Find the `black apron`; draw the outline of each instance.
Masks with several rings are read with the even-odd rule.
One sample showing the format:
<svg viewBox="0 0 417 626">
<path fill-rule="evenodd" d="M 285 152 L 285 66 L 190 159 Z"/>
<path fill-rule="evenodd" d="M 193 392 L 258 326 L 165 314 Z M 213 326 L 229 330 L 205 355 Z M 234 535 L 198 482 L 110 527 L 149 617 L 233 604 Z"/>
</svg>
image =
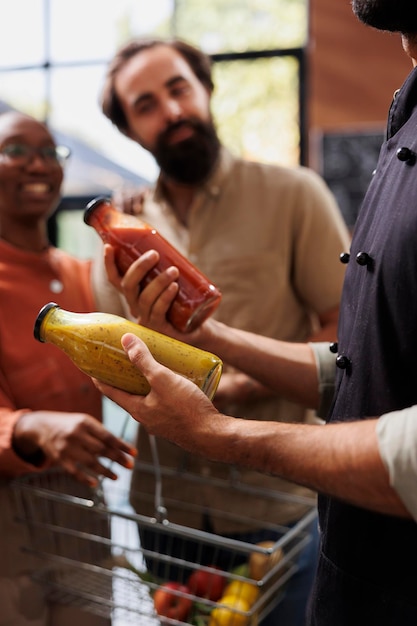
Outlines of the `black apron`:
<svg viewBox="0 0 417 626">
<path fill-rule="evenodd" d="M 382 147 L 378 165 L 367 193 L 354 232 L 343 292 L 340 317 L 335 400 L 329 418 L 330 423 L 379 416 L 384 413 L 417 404 L 417 71 L 413 69 L 391 106 L 386 141 Z M 318 572 L 313 593 L 309 625 L 314 626 L 417 626 L 417 523 L 411 521 L 379 514 L 349 505 L 335 499 L 319 496 L 319 515 L 322 534 Z"/>
</svg>

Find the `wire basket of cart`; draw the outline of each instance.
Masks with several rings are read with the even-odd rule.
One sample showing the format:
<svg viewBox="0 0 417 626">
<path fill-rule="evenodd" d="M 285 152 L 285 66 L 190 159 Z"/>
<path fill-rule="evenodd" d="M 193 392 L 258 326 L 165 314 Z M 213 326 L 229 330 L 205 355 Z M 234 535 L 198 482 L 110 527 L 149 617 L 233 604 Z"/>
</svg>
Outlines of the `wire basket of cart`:
<svg viewBox="0 0 417 626">
<path fill-rule="evenodd" d="M 228 538 L 215 533 L 169 522 L 169 510 L 175 503 L 165 498 L 163 507 L 156 507 L 156 516 L 139 515 L 127 506 L 128 499 L 127 488 L 118 486 L 117 482 L 105 480 L 92 497 L 80 495 L 79 483 L 61 471 L 50 470 L 14 480 L 12 489 L 18 521 L 25 526 L 25 545 L 21 548 L 31 553 L 39 562 L 35 577 L 52 602 L 75 605 L 96 614 L 111 618 L 114 624 L 173 625 L 193 624 L 197 626 L 256 626 L 280 600 L 286 585 L 297 570 L 297 556 L 310 540 L 308 528 L 315 515 L 315 501 L 307 498 L 298 498 L 306 512 L 293 527 L 281 526 L 265 521 L 263 527 L 274 531 L 278 539 L 262 544 Z M 238 517 L 228 510 L 210 510 L 211 518 L 232 520 L 245 526 L 251 522 L 251 503 L 263 500 L 266 505 L 294 497 L 274 491 L 254 489 L 242 483 L 208 479 L 183 473 L 179 478 L 183 481 L 196 481 L 203 487 L 206 482 L 218 489 L 239 490 L 247 499 L 247 515 Z M 138 539 L 138 529 L 151 531 L 155 538 L 153 550 L 142 548 Z M 194 547 L 192 559 L 186 547 L 190 541 Z M 169 547 L 174 541 L 176 545 L 175 557 Z M 190 510 L 199 508 L 189 502 Z"/>
</svg>

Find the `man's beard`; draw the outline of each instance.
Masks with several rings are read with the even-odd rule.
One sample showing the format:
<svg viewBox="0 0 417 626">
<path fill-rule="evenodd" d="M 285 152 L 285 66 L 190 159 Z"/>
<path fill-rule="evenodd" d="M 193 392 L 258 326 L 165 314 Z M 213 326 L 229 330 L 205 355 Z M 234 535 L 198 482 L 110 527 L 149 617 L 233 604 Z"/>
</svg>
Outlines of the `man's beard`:
<svg viewBox="0 0 417 626">
<path fill-rule="evenodd" d="M 403 33 L 417 33 L 417 4 L 416 0 L 352 0 L 352 6 L 354 14 L 365 24 L 380 30 Z"/>
<path fill-rule="evenodd" d="M 159 135 L 156 147 L 153 154 L 161 170 L 165 175 L 182 184 L 194 185 L 203 182 L 211 173 L 217 161 L 220 150 L 220 143 L 212 121 L 203 122 L 194 118 L 174 123 Z M 193 128 L 194 132 L 192 136 L 175 144 L 169 142 L 170 134 L 185 125 Z"/>
</svg>

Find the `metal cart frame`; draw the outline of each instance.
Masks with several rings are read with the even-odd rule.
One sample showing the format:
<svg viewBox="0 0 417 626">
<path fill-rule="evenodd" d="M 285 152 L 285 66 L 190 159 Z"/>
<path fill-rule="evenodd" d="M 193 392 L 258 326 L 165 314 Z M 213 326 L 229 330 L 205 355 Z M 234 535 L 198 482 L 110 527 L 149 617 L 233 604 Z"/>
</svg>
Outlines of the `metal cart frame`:
<svg viewBox="0 0 417 626">
<path fill-rule="evenodd" d="M 49 471 L 28 475 L 12 482 L 12 488 L 16 509 L 16 519 L 25 526 L 26 543 L 22 548 L 38 558 L 39 566 L 33 577 L 43 586 L 46 595 L 51 602 L 75 605 L 99 615 L 113 619 L 114 623 L 152 625 L 161 623 L 176 626 L 191 624 L 198 626 L 208 625 L 214 608 L 221 606 L 220 602 L 178 591 L 171 592 L 191 601 L 192 608 L 186 618 L 157 617 L 152 596 L 166 582 L 151 575 L 145 564 L 150 558 L 161 564 L 176 565 L 179 569 L 186 568 L 188 572 L 200 569 L 221 574 L 227 583 L 234 580 L 257 585 L 260 594 L 249 610 L 232 609 L 230 625 L 255 626 L 280 600 L 285 586 L 297 570 L 297 556 L 310 540 L 308 528 L 316 514 L 315 499 L 298 498 L 305 508 L 305 515 L 291 528 L 265 522 L 265 527 L 277 529 L 280 537 L 272 547 L 264 548 L 252 543 L 231 539 L 212 533 L 171 523 L 164 507 L 157 506 L 155 517 L 148 517 L 132 512 L 119 502 L 127 502 L 127 498 L 113 481 L 104 480 L 99 490 L 80 492 L 79 484 L 62 471 Z M 215 553 L 222 551 L 231 556 L 227 568 L 218 568 L 215 561 L 208 565 L 196 559 L 192 562 L 155 551 L 145 550 L 133 539 L 138 526 L 150 529 L 166 539 L 173 537 L 193 540 L 202 547 L 212 547 Z M 259 581 L 251 578 L 248 569 L 240 565 L 248 562 L 251 553 L 258 552 L 270 556 L 282 551 L 282 559 L 271 559 L 272 566 Z M 255 489 L 237 482 L 232 486 L 246 494 L 249 502 L 252 496 L 265 498 L 268 502 L 287 501 L 293 497 L 279 492 Z M 181 480 L 205 481 L 201 476 L 182 475 Z M 230 483 L 219 480 L 215 484 L 220 489 L 226 486 L 230 489 Z M 225 514 L 230 520 L 231 514 L 223 511 L 214 511 L 220 518 Z"/>
</svg>

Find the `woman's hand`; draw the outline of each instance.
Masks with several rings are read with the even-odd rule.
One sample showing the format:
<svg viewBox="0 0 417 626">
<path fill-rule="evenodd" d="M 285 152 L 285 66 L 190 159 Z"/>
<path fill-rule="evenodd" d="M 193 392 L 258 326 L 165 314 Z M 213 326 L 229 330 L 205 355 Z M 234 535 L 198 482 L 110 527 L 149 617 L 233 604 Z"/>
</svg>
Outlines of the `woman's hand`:
<svg viewBox="0 0 417 626">
<path fill-rule="evenodd" d="M 103 464 L 100 459 L 104 457 L 125 467 L 133 468 L 133 458 L 136 454 L 136 449 L 111 433 L 96 419 L 89 415 L 81 413 L 65 413 L 50 411 L 34 411 L 23 415 L 14 427 L 13 446 L 17 454 L 31 463 L 31 457 L 38 456 L 41 451 L 44 461 L 63 467 L 66 471 L 82 482 L 92 485 L 96 484 L 96 476 L 102 476 L 116 480 L 117 475 Z"/>
</svg>

